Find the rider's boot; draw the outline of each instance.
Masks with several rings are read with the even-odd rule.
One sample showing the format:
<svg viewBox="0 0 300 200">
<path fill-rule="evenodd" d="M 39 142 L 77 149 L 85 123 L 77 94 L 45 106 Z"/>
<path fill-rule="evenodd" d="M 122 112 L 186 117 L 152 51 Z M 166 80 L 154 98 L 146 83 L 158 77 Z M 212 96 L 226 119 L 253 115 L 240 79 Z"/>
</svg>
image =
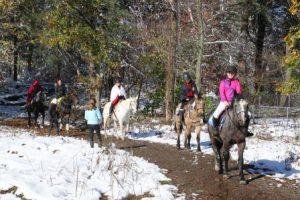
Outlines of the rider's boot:
<svg viewBox="0 0 300 200">
<path fill-rule="evenodd" d="M 218 119 L 214 117 L 212 117 L 212 123 L 214 130 L 214 136 L 219 136 L 219 129 L 218 131 L 219 123 L 219 119 Z"/>
</svg>

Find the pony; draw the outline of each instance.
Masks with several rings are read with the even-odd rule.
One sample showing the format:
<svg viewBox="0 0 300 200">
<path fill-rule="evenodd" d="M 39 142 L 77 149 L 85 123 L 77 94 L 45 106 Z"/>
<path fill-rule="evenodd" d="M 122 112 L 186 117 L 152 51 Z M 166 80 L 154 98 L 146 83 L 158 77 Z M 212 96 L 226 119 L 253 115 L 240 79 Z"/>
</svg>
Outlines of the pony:
<svg viewBox="0 0 300 200">
<path fill-rule="evenodd" d="M 201 98 L 195 98 L 195 99 L 186 105 L 184 109 L 185 110 L 184 117 L 184 122 L 183 120 L 182 122 L 181 116 L 177 115 L 175 117 L 175 130 L 177 134 L 177 148 L 180 149 L 180 136 L 183 129 L 183 123 L 183 121 L 186 127 L 184 143 L 184 147 L 190 149 L 190 145 L 191 135 L 192 131 L 195 131 L 196 135 L 197 145 L 197 151 L 201 152 L 200 143 L 200 134 L 203 124 L 204 104 L 203 99 Z M 179 109 L 179 107 L 176 108 Z"/>
<path fill-rule="evenodd" d="M 79 100 L 77 94 L 74 90 L 70 90 L 62 99 L 58 104 L 51 103 L 51 101 L 50 100 L 49 109 L 49 116 L 50 124 L 48 132 L 48 136 L 50 136 L 53 126 L 55 125 L 57 133 L 57 135 L 60 135 L 60 128 L 61 130 L 64 124 L 66 128 L 67 133 L 69 130 L 69 121 L 71 114 L 72 106 L 77 104 Z M 60 119 L 60 123 L 59 125 L 59 121 Z"/>
<path fill-rule="evenodd" d="M 35 128 L 36 126 L 37 128 L 37 120 L 40 113 L 42 116 L 42 122 L 41 126 L 43 127 L 44 126 L 45 112 L 45 105 L 46 95 L 44 92 L 38 91 L 40 92 L 37 92 L 33 99 L 31 104 L 27 107 L 28 119 L 28 127 L 32 126 L 31 125 L 31 113 L 35 114 L 34 115 Z"/>
<path fill-rule="evenodd" d="M 114 129 L 117 125 L 117 123 L 119 124 L 121 135 L 120 137 L 123 141 L 125 137 L 125 133 L 123 129 L 124 125 L 126 125 L 126 133 L 129 129 L 129 120 L 132 115 L 137 112 L 137 101 L 138 97 L 134 97 L 123 100 L 116 105 L 112 115 L 111 118 L 113 120 L 114 124 Z M 103 126 L 105 133 L 105 138 L 107 138 L 107 132 L 106 130 L 109 124 L 110 124 L 109 111 L 111 104 L 111 102 L 107 102 L 109 103 L 106 103 L 103 109 Z"/>
<path fill-rule="evenodd" d="M 235 99 L 233 103 L 232 108 L 224 111 L 222 120 L 221 127 L 216 129 L 212 125 L 211 121 L 209 121 L 208 126 L 208 130 L 212 146 L 215 156 L 215 170 L 222 174 L 226 178 L 228 178 L 228 163 L 230 155 L 229 150 L 232 144 L 237 144 L 238 148 L 238 164 L 240 180 L 240 184 L 246 184 L 247 182 L 244 177 L 243 168 L 244 170 L 244 163 L 243 154 L 246 144 L 246 140 L 247 128 L 249 123 L 248 106 L 248 102 L 243 99 Z M 219 130 L 219 134 L 215 133 Z"/>
</svg>

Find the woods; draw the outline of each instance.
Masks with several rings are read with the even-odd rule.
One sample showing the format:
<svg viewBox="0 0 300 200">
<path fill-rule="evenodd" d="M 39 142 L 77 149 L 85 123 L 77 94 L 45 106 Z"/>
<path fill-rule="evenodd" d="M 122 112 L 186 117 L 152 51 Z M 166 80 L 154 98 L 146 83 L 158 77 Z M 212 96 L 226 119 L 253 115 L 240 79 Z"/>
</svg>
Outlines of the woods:
<svg viewBox="0 0 300 200">
<path fill-rule="evenodd" d="M 224 73 L 226 66 L 231 63 L 238 63 L 239 78 L 244 88 L 244 94 L 251 104 L 256 104 L 259 95 L 270 94 L 290 94 L 299 91 L 300 82 L 299 75 L 299 65 L 300 61 L 299 48 L 300 33 L 299 28 L 299 0 L 268 1 L 256 0 L 235 0 L 219 1 L 197 0 L 151 0 L 147 1 L 127 0 L 93 0 L 89 1 L 81 0 L 53 0 L 49 1 L 37 0 L 0 0 L 0 60 L 1 72 L 6 78 L 10 78 L 16 81 L 20 79 L 30 80 L 37 78 L 46 82 L 53 82 L 58 76 L 69 82 L 82 83 L 91 94 L 96 94 L 97 98 L 108 96 L 115 77 L 122 76 L 125 82 L 129 93 L 143 93 L 149 101 L 149 108 L 154 110 L 163 106 L 164 114 L 166 121 L 170 121 L 173 116 L 175 106 L 178 102 L 178 94 L 182 81 L 182 73 L 187 70 L 193 76 L 202 95 L 212 92 L 217 93 L 218 84 Z"/>
</svg>

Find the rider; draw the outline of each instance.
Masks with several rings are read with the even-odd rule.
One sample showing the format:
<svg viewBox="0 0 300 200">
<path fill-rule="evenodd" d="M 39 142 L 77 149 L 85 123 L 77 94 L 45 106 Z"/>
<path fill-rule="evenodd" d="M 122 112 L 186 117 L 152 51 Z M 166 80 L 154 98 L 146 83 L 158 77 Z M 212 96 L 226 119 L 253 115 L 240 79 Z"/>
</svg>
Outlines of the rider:
<svg viewBox="0 0 300 200">
<path fill-rule="evenodd" d="M 66 95 L 66 88 L 64 84 L 63 84 L 61 79 L 59 77 L 56 81 L 55 86 L 55 96 L 51 102 L 51 103 L 55 104 L 59 104 L 64 96 Z"/>
<path fill-rule="evenodd" d="M 231 106 L 233 101 L 235 97 L 237 97 L 241 96 L 242 92 L 242 87 L 239 80 L 236 78 L 237 74 L 237 69 L 236 65 L 229 65 L 226 69 L 226 78 L 221 81 L 219 87 L 220 102 L 218 106 L 210 119 L 210 124 L 217 130 L 218 126 L 219 126 L 220 120 L 219 118 L 225 109 Z M 253 134 L 248 131 L 248 123 L 247 127 L 247 131 L 246 136 L 252 136 Z M 213 131 L 217 135 L 218 135 L 218 131 Z"/>
<path fill-rule="evenodd" d="M 117 103 L 121 100 L 125 100 L 126 98 L 126 93 L 124 87 L 122 85 L 122 81 L 120 77 L 119 78 L 118 77 L 114 86 L 113 86 L 111 91 L 110 98 L 111 105 L 109 111 L 109 117 L 111 117 L 113 110 Z"/>
<path fill-rule="evenodd" d="M 188 104 L 195 96 L 198 97 L 199 95 L 195 82 L 192 79 L 189 73 L 184 71 L 183 76 L 184 83 L 181 89 L 180 98 L 181 103 L 180 103 L 179 107 L 180 109 L 178 113 L 178 114 L 181 118 L 182 121 L 184 117 L 184 109 L 183 111 L 184 106 Z"/>
<path fill-rule="evenodd" d="M 43 92 L 43 88 L 41 87 L 40 82 L 36 79 L 35 79 L 28 89 L 27 92 L 27 98 L 25 108 L 26 108 L 31 105 L 32 101 L 34 97 L 39 91 Z"/>
</svg>

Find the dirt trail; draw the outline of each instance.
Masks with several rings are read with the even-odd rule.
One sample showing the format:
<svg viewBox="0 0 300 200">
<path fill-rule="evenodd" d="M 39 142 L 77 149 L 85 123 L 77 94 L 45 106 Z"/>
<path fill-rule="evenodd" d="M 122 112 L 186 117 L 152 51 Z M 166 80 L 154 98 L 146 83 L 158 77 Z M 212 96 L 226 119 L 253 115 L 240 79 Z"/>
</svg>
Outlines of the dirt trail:
<svg viewBox="0 0 300 200">
<path fill-rule="evenodd" d="M 293 181 L 286 180 L 285 182 L 281 183 L 273 179 L 257 174 L 250 174 L 246 172 L 246 179 L 250 182 L 246 185 L 240 185 L 239 180 L 237 166 L 236 162 L 230 162 L 230 179 L 224 179 L 213 170 L 214 165 L 212 156 L 193 152 L 186 150 L 177 150 L 174 146 L 134 140 L 125 139 L 125 141 L 116 140 L 115 138 L 109 138 L 108 140 L 104 140 L 104 145 L 106 145 L 110 142 L 114 142 L 118 148 L 131 152 L 135 156 L 142 157 L 150 162 L 157 164 L 161 169 L 167 169 L 166 176 L 171 179 L 170 185 L 171 183 L 179 188 L 178 194 L 185 193 L 186 199 L 217 199 L 215 200 L 240 199 L 287 200 L 300 199 L 299 183 L 297 184 Z M 0 125 L 12 126 L 22 128 L 26 128 L 26 121 L 23 119 L 13 119 L 15 120 L 1 121 Z M 75 137 L 86 138 L 87 134 L 79 130 L 72 130 L 72 136 Z M 47 129 L 35 129 L 39 135 L 43 135 L 47 134 Z"/>
</svg>

